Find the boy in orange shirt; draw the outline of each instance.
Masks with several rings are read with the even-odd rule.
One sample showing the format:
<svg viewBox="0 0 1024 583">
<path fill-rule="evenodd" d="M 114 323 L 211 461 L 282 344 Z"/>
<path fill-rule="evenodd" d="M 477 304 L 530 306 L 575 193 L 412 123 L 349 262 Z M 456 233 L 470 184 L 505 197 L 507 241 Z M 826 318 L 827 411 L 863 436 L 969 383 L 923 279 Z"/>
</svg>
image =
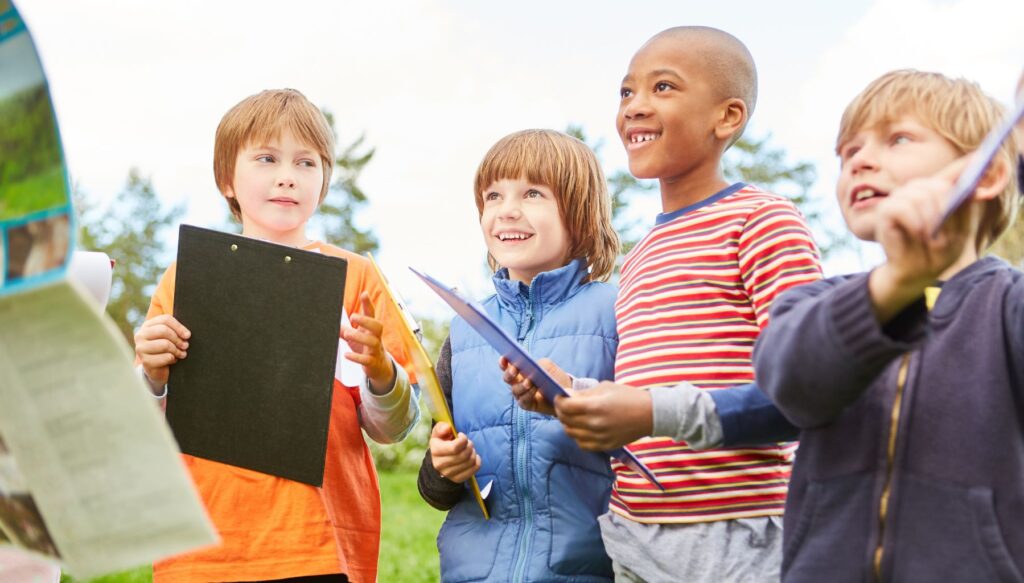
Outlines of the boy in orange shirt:
<svg viewBox="0 0 1024 583">
<path fill-rule="evenodd" d="M 299 92 L 287 89 L 267 91 L 248 97 L 225 114 L 216 132 L 214 166 L 217 184 L 247 236 L 344 258 L 348 261 L 344 306 L 353 327 L 343 326 L 340 335 L 353 350 L 344 357 L 362 366 L 367 379 L 360 387 L 348 387 L 335 380 L 323 489 L 281 478 L 186 455 L 185 459 L 208 511 L 223 540 L 220 545 L 155 563 L 154 581 L 376 581 L 380 531 L 380 495 L 375 469 L 360 428 L 376 440 L 384 443 L 401 440 L 415 424 L 419 413 L 417 400 L 404 372 L 387 354 L 408 361 L 396 336 L 383 335 L 401 316 L 388 312 L 382 300 L 383 289 L 366 258 L 306 237 L 306 224 L 328 191 L 333 164 L 334 136 L 323 114 Z M 169 366 L 186 357 L 190 332 L 172 316 L 175 275 L 174 264 L 165 273 L 153 297 L 147 319 L 135 336 L 136 356 L 155 395 L 165 397 Z"/>
</svg>

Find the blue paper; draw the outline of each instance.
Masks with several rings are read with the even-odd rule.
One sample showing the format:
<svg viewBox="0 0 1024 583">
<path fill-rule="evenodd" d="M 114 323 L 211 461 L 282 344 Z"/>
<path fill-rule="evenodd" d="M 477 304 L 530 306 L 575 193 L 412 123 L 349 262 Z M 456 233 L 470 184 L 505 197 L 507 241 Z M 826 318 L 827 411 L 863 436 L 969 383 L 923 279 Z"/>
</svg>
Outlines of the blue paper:
<svg viewBox="0 0 1024 583">
<path fill-rule="evenodd" d="M 954 186 L 949 196 L 949 201 L 938 224 L 934 227 L 933 236 L 937 235 L 942 225 L 959 207 L 971 197 L 1002 144 L 1010 134 L 1014 127 L 1024 116 L 1024 100 L 1021 100 L 999 126 L 990 131 L 971 159 Z"/>
<path fill-rule="evenodd" d="M 495 322 L 491 319 L 480 305 L 462 298 L 457 292 L 430 276 L 411 268 L 409 269 L 419 277 L 447 303 L 478 333 L 497 351 L 518 369 L 523 376 L 530 379 L 549 402 L 553 403 L 557 397 L 571 397 L 524 349 Z M 664 492 L 664 488 L 651 471 L 631 452 L 624 448 L 618 448 L 607 453 L 645 478 Z"/>
</svg>

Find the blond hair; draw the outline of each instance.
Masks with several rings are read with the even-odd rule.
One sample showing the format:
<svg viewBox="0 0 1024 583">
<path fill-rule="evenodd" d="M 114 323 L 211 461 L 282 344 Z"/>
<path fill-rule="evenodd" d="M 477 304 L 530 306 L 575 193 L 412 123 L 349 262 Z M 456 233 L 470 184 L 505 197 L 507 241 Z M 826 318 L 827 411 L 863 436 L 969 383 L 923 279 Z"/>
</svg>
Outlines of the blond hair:
<svg viewBox="0 0 1024 583">
<path fill-rule="evenodd" d="M 857 132 L 893 123 L 904 115 L 909 115 L 932 129 L 949 142 L 960 155 L 976 150 L 981 144 L 988 132 L 1001 122 L 1006 111 L 999 103 L 984 93 L 976 83 L 963 79 L 952 79 L 941 74 L 908 70 L 896 70 L 883 75 L 868 85 L 847 107 L 842 117 L 836 144 L 836 154 Z M 1019 193 L 1016 177 L 1016 140 L 1009 139 L 1002 146 L 996 157 L 1007 164 L 1011 175 L 1007 186 L 998 196 L 987 202 L 979 227 L 977 245 L 980 250 L 995 242 L 1014 221 L 1019 204 Z"/>
<path fill-rule="evenodd" d="M 216 130 L 214 149 L 214 172 L 216 183 L 222 194 L 232 187 L 236 161 L 239 151 L 250 145 L 263 145 L 279 137 L 282 130 L 287 129 L 301 142 L 314 149 L 321 159 L 323 170 L 323 182 L 319 200 L 322 202 L 329 188 L 334 162 L 334 137 L 333 132 L 323 113 L 300 92 L 293 89 L 264 90 L 244 99 L 233 107 L 223 116 Z M 237 198 L 225 196 L 231 211 L 237 220 L 241 218 Z"/>
<path fill-rule="evenodd" d="M 606 281 L 612 273 L 619 250 L 619 240 L 611 222 L 611 202 L 604 175 L 593 151 L 579 140 L 558 131 L 533 129 L 517 132 L 504 137 L 489 150 L 481 162 L 476 173 L 474 185 L 475 201 L 481 217 L 483 212 L 485 191 L 495 182 L 506 179 L 524 179 L 528 182 L 549 187 L 553 191 L 561 219 L 570 239 L 569 259 L 583 258 L 589 267 L 589 275 L 584 281 Z M 499 266 L 488 256 L 490 267 L 496 271 Z"/>
</svg>

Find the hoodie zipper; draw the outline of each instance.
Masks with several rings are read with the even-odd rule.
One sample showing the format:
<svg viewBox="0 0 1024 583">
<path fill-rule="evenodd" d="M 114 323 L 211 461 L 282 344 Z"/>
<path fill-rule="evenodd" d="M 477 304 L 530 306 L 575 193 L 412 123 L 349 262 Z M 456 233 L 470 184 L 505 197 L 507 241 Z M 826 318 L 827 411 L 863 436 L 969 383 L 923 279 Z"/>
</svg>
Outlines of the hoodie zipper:
<svg viewBox="0 0 1024 583">
<path fill-rule="evenodd" d="M 894 471 L 894 465 L 900 418 L 910 359 L 910 353 L 906 353 L 903 357 L 897 375 L 897 386 L 893 404 L 890 414 L 890 427 L 887 451 L 887 466 L 885 480 L 878 508 L 879 523 L 878 542 L 874 553 L 873 564 L 874 577 L 877 582 L 882 580 L 881 572 L 884 553 L 883 545 Z"/>
<path fill-rule="evenodd" d="M 524 524 L 523 533 L 520 539 L 514 563 L 513 575 L 513 581 L 523 581 L 528 556 L 530 535 L 533 527 L 533 502 L 529 484 L 528 465 L 529 458 L 527 432 L 527 413 L 515 404 L 513 404 L 513 417 L 516 436 L 514 443 L 513 459 L 514 483 L 520 495 L 520 509 Z M 534 324 L 532 293 L 533 288 L 532 283 L 528 289 L 526 301 L 526 322 L 520 326 L 520 331 L 517 340 L 528 353 L 529 349 L 529 336 Z"/>
</svg>

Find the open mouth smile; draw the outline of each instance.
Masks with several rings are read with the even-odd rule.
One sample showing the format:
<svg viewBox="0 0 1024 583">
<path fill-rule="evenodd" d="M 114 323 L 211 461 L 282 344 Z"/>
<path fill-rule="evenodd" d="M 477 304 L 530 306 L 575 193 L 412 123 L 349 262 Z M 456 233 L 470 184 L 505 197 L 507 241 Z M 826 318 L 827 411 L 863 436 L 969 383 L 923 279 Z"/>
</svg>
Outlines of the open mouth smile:
<svg viewBox="0 0 1024 583">
<path fill-rule="evenodd" d="M 503 242 L 525 241 L 526 240 L 532 238 L 533 235 L 531 234 L 520 232 L 502 232 L 504 233 L 499 233 L 495 236 Z"/>
<path fill-rule="evenodd" d="M 626 146 L 628 150 L 632 150 L 643 147 L 643 146 L 660 138 L 661 134 L 659 132 L 647 129 L 640 129 L 638 128 L 627 131 L 626 138 L 627 144 Z"/>
<path fill-rule="evenodd" d="M 881 191 L 870 186 L 862 185 L 852 189 L 850 200 L 851 205 L 856 206 L 862 203 L 866 204 L 869 201 L 884 198 L 888 196 L 888 192 Z"/>
</svg>

